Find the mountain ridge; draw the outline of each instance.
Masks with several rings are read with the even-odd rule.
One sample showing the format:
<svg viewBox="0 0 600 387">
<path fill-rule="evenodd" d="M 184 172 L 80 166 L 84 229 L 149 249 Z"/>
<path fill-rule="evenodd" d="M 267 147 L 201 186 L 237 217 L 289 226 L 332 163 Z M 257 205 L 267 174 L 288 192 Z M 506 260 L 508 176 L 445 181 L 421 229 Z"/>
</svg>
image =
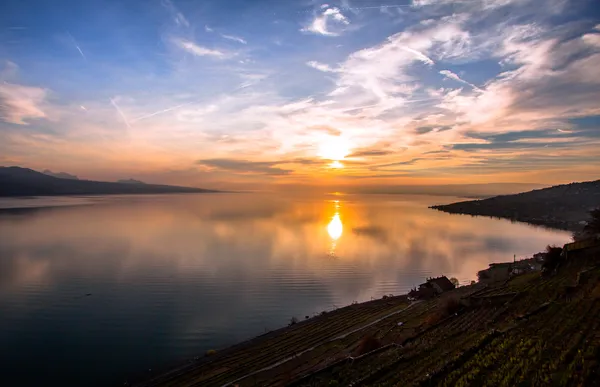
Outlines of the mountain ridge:
<svg viewBox="0 0 600 387">
<path fill-rule="evenodd" d="M 497 217 L 517 221 L 571 231 L 580 231 L 588 217 L 590 210 L 600 206 L 600 180 L 576 182 L 537 189 L 516 194 L 502 195 L 484 199 L 458 202 L 444 205 L 436 205 L 429 208 L 449 213 Z"/>
<path fill-rule="evenodd" d="M 174 193 L 215 193 L 221 191 L 191 187 L 187 187 L 153 184 L 137 184 L 74 179 L 68 179 L 51 176 L 31 169 L 14 166 L 9 167 L 0 167 L 0 197 L 23 196 L 49 196 L 72 195 L 99 195 L 122 194 L 151 194 Z"/>
</svg>

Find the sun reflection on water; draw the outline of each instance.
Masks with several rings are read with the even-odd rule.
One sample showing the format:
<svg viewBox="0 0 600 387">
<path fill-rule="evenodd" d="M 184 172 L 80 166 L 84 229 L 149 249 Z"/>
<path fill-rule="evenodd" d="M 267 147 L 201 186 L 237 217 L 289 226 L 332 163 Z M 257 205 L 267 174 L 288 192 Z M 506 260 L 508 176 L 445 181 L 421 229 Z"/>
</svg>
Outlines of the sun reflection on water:
<svg viewBox="0 0 600 387">
<path fill-rule="evenodd" d="M 338 240 L 342 236 L 343 230 L 343 225 L 340 216 L 340 205 L 339 200 L 335 200 L 334 203 L 335 212 L 327 226 L 327 231 L 331 239 L 331 246 L 329 252 L 329 256 L 334 256 Z"/>
<path fill-rule="evenodd" d="M 343 226 L 340 217 L 339 213 L 336 212 L 332 219 L 329 223 L 327 227 L 327 230 L 329 235 L 333 240 L 337 240 L 342 234 L 343 230 Z"/>
</svg>

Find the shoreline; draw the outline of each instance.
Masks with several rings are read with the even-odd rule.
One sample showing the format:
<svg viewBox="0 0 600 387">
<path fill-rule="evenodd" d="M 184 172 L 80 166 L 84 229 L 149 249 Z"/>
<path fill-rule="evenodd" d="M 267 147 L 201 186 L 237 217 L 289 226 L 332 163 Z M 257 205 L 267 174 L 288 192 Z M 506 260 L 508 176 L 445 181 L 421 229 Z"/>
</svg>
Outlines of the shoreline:
<svg viewBox="0 0 600 387">
<path fill-rule="evenodd" d="M 438 205 L 430 206 L 427 208 L 454 215 L 460 215 L 491 218 L 498 219 L 507 220 L 512 222 L 521 223 L 537 227 L 540 227 L 551 230 L 560 231 L 576 232 L 581 230 L 582 226 L 578 222 L 556 221 L 551 221 L 542 219 L 532 218 L 515 217 L 495 215 L 484 213 L 480 213 L 473 211 L 457 211 L 446 208 L 451 205 Z"/>
</svg>

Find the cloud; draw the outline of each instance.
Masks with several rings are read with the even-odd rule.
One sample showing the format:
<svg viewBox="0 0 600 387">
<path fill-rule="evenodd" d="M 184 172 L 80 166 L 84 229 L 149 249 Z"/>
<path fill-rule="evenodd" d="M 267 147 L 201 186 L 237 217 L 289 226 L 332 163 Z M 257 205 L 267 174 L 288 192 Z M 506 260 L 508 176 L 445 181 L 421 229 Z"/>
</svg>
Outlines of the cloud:
<svg viewBox="0 0 600 387">
<path fill-rule="evenodd" d="M 301 29 L 301 31 L 326 36 L 330 36 L 334 37 L 340 35 L 341 31 L 344 31 L 340 27 L 346 26 L 350 24 L 349 20 L 343 15 L 337 7 L 326 8 L 321 7 L 322 11 L 320 14 L 316 15 L 309 25 Z M 335 31 L 330 28 L 334 27 Z"/>
<path fill-rule="evenodd" d="M 591 46 L 598 47 L 600 47 L 600 34 L 596 33 L 589 33 L 591 34 L 586 34 L 582 36 L 582 40 L 586 43 Z"/>
<path fill-rule="evenodd" d="M 408 47 L 402 47 L 404 50 L 412 53 L 415 54 L 416 58 L 425 63 L 429 65 L 433 65 L 435 63 L 432 59 L 425 55 L 423 53 Z"/>
<path fill-rule="evenodd" d="M 360 149 L 362 150 L 357 150 L 350 154 L 348 157 L 352 158 L 353 157 L 371 157 L 386 156 L 394 154 L 394 152 L 389 150 L 366 149 L 365 149 Z"/>
<path fill-rule="evenodd" d="M 186 18 L 175 6 L 172 1 L 168 0 L 162 0 L 161 3 L 163 7 L 167 9 L 173 18 L 174 23 L 179 26 L 189 27 L 190 25 L 189 21 Z"/>
<path fill-rule="evenodd" d="M 83 51 L 80 46 L 76 40 L 71 34 L 67 32 L 73 44 L 78 51 L 80 55 L 83 59 L 87 61 L 87 59 Z"/>
<path fill-rule="evenodd" d="M 232 35 L 221 34 L 221 38 L 222 37 L 225 39 L 231 40 L 242 44 L 247 44 L 247 41 L 244 39 L 240 37 Z"/>
<path fill-rule="evenodd" d="M 198 45 L 191 41 L 185 39 L 177 38 L 173 38 L 172 41 L 177 47 L 187 52 L 196 56 L 205 56 L 219 58 L 223 58 L 228 55 L 222 51 L 211 49 Z"/>
<path fill-rule="evenodd" d="M 325 72 L 338 72 L 338 70 L 331 67 L 329 65 L 320 63 L 316 61 L 310 61 L 306 63 L 308 66 L 320 71 Z"/>
<path fill-rule="evenodd" d="M 213 30 L 210 26 L 206 25 L 205 26 L 204 28 L 206 32 L 210 33 L 214 32 L 214 28 Z"/>
<path fill-rule="evenodd" d="M 330 126 L 326 125 L 316 125 L 318 126 L 313 126 L 306 128 L 307 131 L 311 131 L 316 132 L 325 133 L 332 136 L 339 136 L 343 133 L 340 130 Z"/>
<path fill-rule="evenodd" d="M 241 173 L 259 174 L 270 175 L 288 175 L 292 171 L 276 167 L 274 166 L 282 163 L 281 162 L 261 161 L 253 161 L 233 159 L 223 158 L 214 159 L 199 160 L 195 163 L 201 165 L 226 171 Z"/>
<path fill-rule="evenodd" d="M 448 70 L 442 70 L 438 72 L 445 77 L 456 81 L 470 86 L 474 89 L 479 90 L 480 90 L 478 87 L 462 79 L 456 74 Z"/>
<path fill-rule="evenodd" d="M 47 90 L 42 88 L 21 85 L 5 82 L 0 83 L 0 118 L 5 122 L 22 125 L 27 125 L 27 120 L 34 119 L 45 118 L 46 114 L 43 109 L 43 105 L 45 104 L 47 95 Z"/>
<path fill-rule="evenodd" d="M 179 109 L 175 117 L 180 121 L 185 122 L 195 123 L 204 121 L 206 116 L 217 111 L 219 109 L 218 105 L 214 104 L 209 104 L 211 105 L 202 106 L 194 108 L 190 107 L 185 109 L 181 109 L 178 107 L 175 109 Z"/>
<path fill-rule="evenodd" d="M 388 233 L 386 229 L 380 226 L 364 226 L 362 227 L 355 227 L 352 229 L 353 233 L 359 236 L 363 236 L 368 237 L 380 242 L 387 242 L 389 238 Z"/>
<path fill-rule="evenodd" d="M 130 128 L 131 126 L 125 114 L 118 104 L 116 100 L 118 99 L 114 98 L 111 98 L 110 101 L 111 105 L 115 108 L 117 112 L 120 116 L 127 127 Z"/>
<path fill-rule="evenodd" d="M 414 158 L 409 160 L 396 162 L 378 165 L 374 166 L 373 170 L 374 169 L 378 170 L 379 169 L 387 167 L 400 166 L 408 165 L 412 165 L 419 161 L 424 160 L 424 158 L 418 157 L 419 158 Z"/>
<path fill-rule="evenodd" d="M 18 72 L 19 68 L 19 66 L 15 63 L 9 60 L 5 60 L 3 64 L 1 65 L 0 70 L 0 81 L 7 81 L 12 79 L 15 78 Z"/>
<path fill-rule="evenodd" d="M 408 98 L 420 87 L 417 76 L 412 74 L 417 64 L 421 62 L 431 66 L 434 62 L 429 53 L 433 53 L 442 58 L 453 57 L 462 53 L 470 43 L 469 33 L 462 29 L 463 19 L 450 17 L 425 25 L 419 25 L 388 37 L 383 43 L 354 52 L 335 70 L 340 74 L 336 82 L 337 88 L 329 95 L 339 98 L 345 97 L 352 100 L 361 99 L 364 104 L 378 104 L 373 109 L 375 115 L 394 109 L 398 109 L 409 102 Z"/>
</svg>

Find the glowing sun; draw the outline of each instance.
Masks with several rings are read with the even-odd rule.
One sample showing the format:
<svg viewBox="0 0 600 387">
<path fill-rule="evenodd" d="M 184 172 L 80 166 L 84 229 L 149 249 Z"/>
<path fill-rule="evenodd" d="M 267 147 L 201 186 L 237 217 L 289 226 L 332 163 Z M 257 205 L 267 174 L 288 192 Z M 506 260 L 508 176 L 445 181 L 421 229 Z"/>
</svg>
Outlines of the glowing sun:
<svg viewBox="0 0 600 387">
<path fill-rule="evenodd" d="M 350 153 L 349 149 L 349 145 L 347 141 L 340 137 L 328 137 L 322 141 L 319 145 L 319 156 L 325 159 L 336 161 L 341 165 L 339 162 L 341 160 Z"/>
</svg>

